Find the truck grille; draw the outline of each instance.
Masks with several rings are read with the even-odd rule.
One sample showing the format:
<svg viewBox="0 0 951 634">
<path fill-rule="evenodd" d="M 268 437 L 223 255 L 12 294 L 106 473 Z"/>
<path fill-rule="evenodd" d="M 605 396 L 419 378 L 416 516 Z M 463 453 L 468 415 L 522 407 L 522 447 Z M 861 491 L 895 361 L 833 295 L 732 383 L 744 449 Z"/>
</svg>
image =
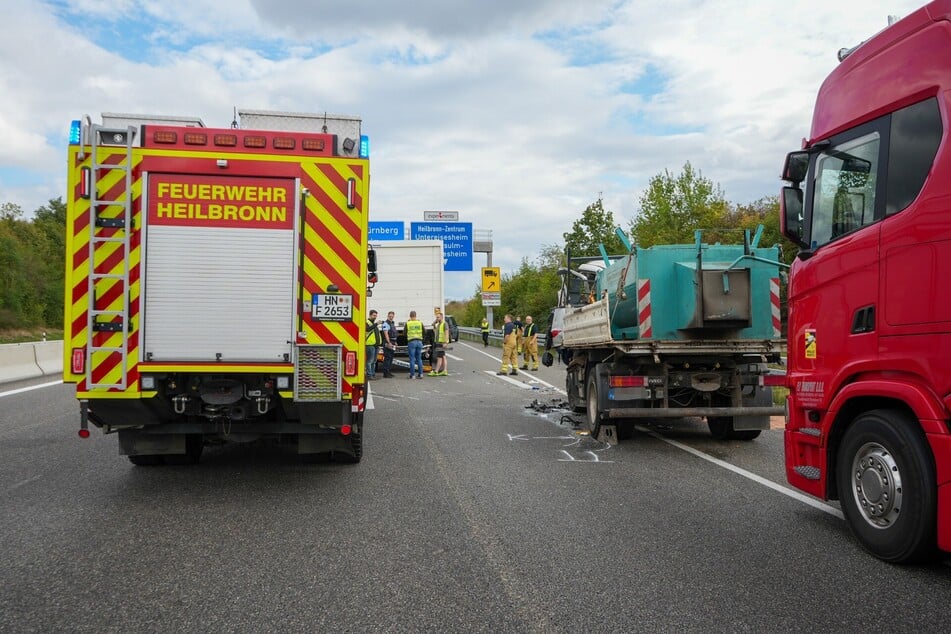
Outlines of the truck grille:
<svg viewBox="0 0 951 634">
<path fill-rule="evenodd" d="M 295 401 L 311 402 L 324 401 L 341 401 L 341 347 L 337 345 L 333 346 L 321 345 L 306 345 L 297 347 L 295 363 Z"/>
</svg>

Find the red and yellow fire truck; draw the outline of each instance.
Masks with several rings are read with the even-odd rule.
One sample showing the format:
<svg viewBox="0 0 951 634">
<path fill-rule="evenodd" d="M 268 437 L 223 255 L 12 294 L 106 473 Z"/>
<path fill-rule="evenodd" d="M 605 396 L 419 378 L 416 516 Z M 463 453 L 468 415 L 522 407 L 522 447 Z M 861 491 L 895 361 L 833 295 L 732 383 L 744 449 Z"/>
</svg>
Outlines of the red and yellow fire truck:
<svg viewBox="0 0 951 634">
<path fill-rule="evenodd" d="M 790 272 L 787 385 L 790 390 L 785 438 L 786 476 L 793 486 L 824 499 L 837 499 L 858 541 L 878 557 L 893 563 L 934 559 L 936 547 L 951 553 L 951 300 L 947 289 L 951 265 L 951 64 L 951 0 L 935 0 L 856 47 L 839 53 L 841 64 L 828 76 L 818 93 L 810 138 L 787 157 L 782 177 L 791 183 L 782 192 L 784 234 L 802 247 Z"/>
<path fill-rule="evenodd" d="M 103 113 L 100 125 L 87 116 L 73 123 L 69 144 L 65 305 L 64 381 L 76 384 L 81 416 L 80 436 L 89 437 L 89 423 L 118 436 L 120 452 L 136 465 L 196 462 L 206 443 L 273 438 L 293 445 L 306 457 L 329 452 L 348 463 L 361 460 L 365 393 L 365 309 L 368 281 L 375 276 L 375 259 L 368 245 L 368 145 L 358 118 L 245 110 L 231 128 L 209 129 L 197 118 Z"/>
</svg>

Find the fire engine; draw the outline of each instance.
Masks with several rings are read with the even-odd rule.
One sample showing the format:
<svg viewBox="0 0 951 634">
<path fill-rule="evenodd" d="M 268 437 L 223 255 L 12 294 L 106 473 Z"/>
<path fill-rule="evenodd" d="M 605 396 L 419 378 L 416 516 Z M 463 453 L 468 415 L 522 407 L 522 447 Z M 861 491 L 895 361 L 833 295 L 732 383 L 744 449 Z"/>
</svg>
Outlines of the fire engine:
<svg viewBox="0 0 951 634">
<path fill-rule="evenodd" d="M 947 287 L 951 274 L 951 156 L 948 145 L 951 108 L 951 0 L 939 0 L 926 5 L 855 48 L 839 52 L 841 62 L 819 89 L 810 135 L 801 150 L 788 154 L 783 172 L 782 219 L 784 234 L 802 247 L 790 271 L 788 298 L 788 397 L 785 449 L 787 479 L 793 486 L 823 499 L 837 499 L 855 536 L 872 554 L 891 562 L 907 562 L 932 558 L 936 547 L 951 552 L 951 302 Z"/>
<path fill-rule="evenodd" d="M 361 461 L 365 399 L 365 312 L 368 284 L 375 276 L 375 257 L 368 245 L 369 142 L 357 117 L 242 110 L 231 128 L 207 128 L 200 118 L 103 113 L 99 124 L 87 115 L 72 124 L 68 152 L 64 380 L 75 384 L 80 412 L 80 437 L 89 437 L 89 423 L 118 437 L 119 450 L 135 465 L 197 463 L 206 443 L 271 439 L 293 445 L 305 458 L 328 453 L 344 462 Z"/>
</svg>

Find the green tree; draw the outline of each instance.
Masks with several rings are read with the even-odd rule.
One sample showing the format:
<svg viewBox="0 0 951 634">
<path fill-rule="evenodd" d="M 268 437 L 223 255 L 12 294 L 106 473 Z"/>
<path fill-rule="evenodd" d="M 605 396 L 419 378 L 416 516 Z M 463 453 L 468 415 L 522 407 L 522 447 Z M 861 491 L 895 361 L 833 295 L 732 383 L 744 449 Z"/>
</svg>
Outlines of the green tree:
<svg viewBox="0 0 951 634">
<path fill-rule="evenodd" d="M 694 230 L 701 229 L 705 230 L 704 240 L 709 242 L 719 238 L 710 231 L 724 227 L 729 206 L 719 185 L 704 177 L 699 170 L 695 170 L 688 160 L 679 176 L 675 176 L 666 170 L 650 179 L 647 190 L 640 196 L 640 211 L 630 225 L 631 234 L 639 247 L 648 247 L 658 244 L 677 244 L 694 242 Z"/>
<path fill-rule="evenodd" d="M 615 233 L 616 225 L 614 219 L 613 212 L 604 209 L 602 199 L 600 198 L 585 209 L 580 218 L 574 222 L 571 231 L 563 234 L 565 242 L 565 247 L 573 257 L 600 255 L 599 246 L 603 244 L 608 254 L 618 254 L 626 252 L 622 243 Z"/>
</svg>

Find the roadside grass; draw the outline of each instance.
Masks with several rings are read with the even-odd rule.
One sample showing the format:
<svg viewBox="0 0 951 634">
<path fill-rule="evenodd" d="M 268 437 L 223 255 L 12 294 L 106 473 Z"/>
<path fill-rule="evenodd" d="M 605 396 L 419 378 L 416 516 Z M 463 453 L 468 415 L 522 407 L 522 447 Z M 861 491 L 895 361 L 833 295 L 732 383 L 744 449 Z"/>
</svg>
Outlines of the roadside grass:
<svg viewBox="0 0 951 634">
<path fill-rule="evenodd" d="M 0 330 L 0 344 L 35 342 L 46 340 L 63 340 L 63 330 L 50 328 L 46 329 L 40 328 L 35 328 L 29 329 L 26 328 L 22 329 L 18 329 Z"/>
</svg>

